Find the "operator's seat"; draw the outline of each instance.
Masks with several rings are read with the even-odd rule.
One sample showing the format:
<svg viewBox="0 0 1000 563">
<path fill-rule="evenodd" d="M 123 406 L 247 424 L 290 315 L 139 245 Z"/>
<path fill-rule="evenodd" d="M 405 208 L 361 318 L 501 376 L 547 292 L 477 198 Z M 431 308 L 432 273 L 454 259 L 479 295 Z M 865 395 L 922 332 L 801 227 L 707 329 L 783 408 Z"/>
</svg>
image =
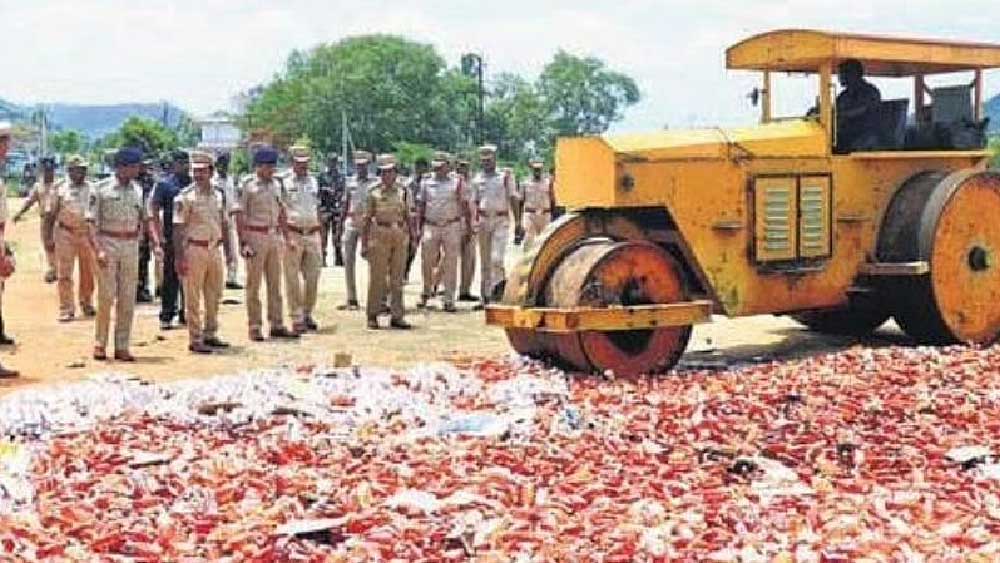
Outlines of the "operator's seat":
<svg viewBox="0 0 1000 563">
<path fill-rule="evenodd" d="M 906 136 L 906 129 L 909 99 L 904 98 L 881 101 L 879 111 L 879 150 L 901 150 L 905 148 Z"/>
</svg>

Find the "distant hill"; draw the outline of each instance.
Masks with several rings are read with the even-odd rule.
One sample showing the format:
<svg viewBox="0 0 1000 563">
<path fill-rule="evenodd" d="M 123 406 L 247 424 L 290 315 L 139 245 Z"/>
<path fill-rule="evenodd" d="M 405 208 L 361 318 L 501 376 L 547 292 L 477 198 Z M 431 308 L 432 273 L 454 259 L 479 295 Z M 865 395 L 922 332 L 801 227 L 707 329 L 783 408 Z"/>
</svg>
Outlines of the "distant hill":
<svg viewBox="0 0 1000 563">
<path fill-rule="evenodd" d="M 56 103 L 44 105 L 51 122 L 55 129 L 73 129 L 83 132 L 89 139 L 96 139 L 116 130 L 130 117 L 136 116 L 159 120 L 163 119 L 165 114 L 168 127 L 176 127 L 183 113 L 181 109 L 171 104 L 151 103 L 135 103 L 104 105 L 91 105 Z M 0 120 L 7 114 L 14 119 L 22 119 L 30 115 L 34 108 L 14 104 L 0 98 Z"/>
</svg>

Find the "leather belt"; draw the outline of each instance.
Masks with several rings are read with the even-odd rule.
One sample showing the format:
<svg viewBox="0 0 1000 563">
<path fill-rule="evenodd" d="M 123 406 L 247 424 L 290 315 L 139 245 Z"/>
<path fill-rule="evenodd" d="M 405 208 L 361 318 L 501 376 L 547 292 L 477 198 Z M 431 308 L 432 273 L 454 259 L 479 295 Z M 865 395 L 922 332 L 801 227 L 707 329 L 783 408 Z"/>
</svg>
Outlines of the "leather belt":
<svg viewBox="0 0 1000 563">
<path fill-rule="evenodd" d="M 263 226 L 245 225 L 245 230 L 252 232 L 266 234 L 271 234 L 277 232 L 277 229 L 273 227 Z"/>
<path fill-rule="evenodd" d="M 189 239 L 186 241 L 188 245 L 198 246 L 197 247 L 207 248 L 211 246 L 211 242 L 207 240 L 201 240 Z"/>
<path fill-rule="evenodd" d="M 67 231 L 71 233 L 78 233 L 83 231 L 85 227 L 73 227 L 61 221 L 58 221 L 58 226 L 62 229 Z"/>
<path fill-rule="evenodd" d="M 380 227 L 387 228 L 396 228 L 394 227 L 404 228 L 407 224 L 403 221 L 390 221 L 388 222 L 375 220 L 376 224 Z"/>
<path fill-rule="evenodd" d="M 100 229 L 99 234 L 106 237 L 124 240 L 132 240 L 138 238 L 139 232 L 137 231 L 115 231 Z"/>
<path fill-rule="evenodd" d="M 320 227 L 318 226 L 303 229 L 295 226 L 290 226 L 287 228 L 291 231 L 303 236 L 311 235 L 316 233 L 320 231 Z"/>
<path fill-rule="evenodd" d="M 450 225 L 460 220 L 461 218 L 458 217 L 443 221 L 438 221 L 424 220 L 425 224 L 437 227 L 442 227 Z"/>
<path fill-rule="evenodd" d="M 548 208 L 529 208 L 527 207 L 523 210 L 530 213 L 541 212 L 548 212 L 551 210 Z"/>
<path fill-rule="evenodd" d="M 505 210 L 506 211 L 498 211 L 494 212 L 486 211 L 480 211 L 480 215 L 487 217 L 504 217 L 509 215 L 509 211 Z"/>
</svg>

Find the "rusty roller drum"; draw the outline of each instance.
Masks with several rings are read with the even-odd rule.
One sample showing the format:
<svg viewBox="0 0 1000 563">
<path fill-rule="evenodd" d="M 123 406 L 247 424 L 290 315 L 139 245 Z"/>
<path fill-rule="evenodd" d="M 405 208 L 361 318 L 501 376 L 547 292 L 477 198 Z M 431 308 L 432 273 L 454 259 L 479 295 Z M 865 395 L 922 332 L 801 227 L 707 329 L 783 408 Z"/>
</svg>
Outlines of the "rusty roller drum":
<svg viewBox="0 0 1000 563">
<path fill-rule="evenodd" d="M 683 301 L 686 297 L 679 268 L 671 256 L 655 244 L 636 241 L 619 242 L 603 239 L 584 242 L 569 252 L 554 269 L 541 297 L 541 306 L 557 308 L 650 305 Z M 691 335 L 691 326 L 645 330 L 585 331 L 573 333 L 558 333 L 534 332 L 517 335 L 521 337 L 533 336 L 533 355 L 545 355 L 572 369 L 602 373 L 610 369 L 617 375 L 628 376 L 665 371 L 677 363 Z"/>
<path fill-rule="evenodd" d="M 995 342 L 1000 334 L 1000 175 L 990 172 L 965 170 L 957 172 L 936 171 L 919 174 L 906 182 L 891 202 L 879 237 L 878 256 L 880 261 L 895 262 L 926 261 L 930 271 L 927 275 L 885 280 L 885 294 L 892 300 L 895 318 L 906 333 L 922 343 L 935 344 L 968 343 L 985 345 Z"/>
</svg>

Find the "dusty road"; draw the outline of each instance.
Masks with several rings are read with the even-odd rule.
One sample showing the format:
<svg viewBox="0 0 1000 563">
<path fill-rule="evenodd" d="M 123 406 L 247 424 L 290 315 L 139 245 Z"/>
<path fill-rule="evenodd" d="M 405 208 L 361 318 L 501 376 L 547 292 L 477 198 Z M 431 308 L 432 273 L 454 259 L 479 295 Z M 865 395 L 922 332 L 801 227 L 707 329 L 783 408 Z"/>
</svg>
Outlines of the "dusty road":
<svg viewBox="0 0 1000 563">
<path fill-rule="evenodd" d="M 488 356 L 507 353 L 508 349 L 503 332 L 483 325 L 482 313 L 470 311 L 471 304 L 460 304 L 460 313 L 409 310 L 408 317 L 416 329 L 406 332 L 384 330 L 372 333 L 364 328 L 364 313 L 337 311 L 336 306 L 344 301 L 343 268 L 325 268 L 322 273 L 320 302 L 316 318 L 322 329 L 295 342 L 249 343 L 244 305 L 222 305 L 220 336 L 234 345 L 228 352 L 209 356 L 194 356 L 187 351 L 187 333 L 183 328 L 165 332 L 158 330 L 158 304 L 138 306 L 133 339 L 137 364 L 93 361 L 90 356 L 93 343 L 93 322 L 89 319 L 63 324 L 57 322 L 56 286 L 42 282 L 43 262 L 38 235 L 38 214 L 31 212 L 23 222 L 13 226 L 12 240 L 18 256 L 18 271 L 8 283 L 4 297 L 4 313 L 8 333 L 18 341 L 14 347 L 0 347 L 0 361 L 22 372 L 20 380 L 0 381 L 0 395 L 24 386 L 77 380 L 99 372 L 126 372 L 150 380 L 197 377 L 286 364 L 332 363 L 336 353 L 351 354 L 354 363 L 387 366 L 401 366 L 459 356 Z M 760 317 L 734 320 L 724 319 L 696 328 L 685 363 L 709 363 L 810 354 L 852 345 L 851 339 L 821 337 L 808 333 L 788 318 Z M 906 341 L 891 324 L 866 343 L 877 345 Z M 418 260 L 406 291 L 406 303 L 412 308 L 420 293 Z M 365 288 L 366 265 L 361 260 L 359 288 Z M 227 291 L 225 297 L 243 301 L 243 291 Z M 10 199 L 10 209 L 20 209 L 20 200 Z"/>
</svg>

